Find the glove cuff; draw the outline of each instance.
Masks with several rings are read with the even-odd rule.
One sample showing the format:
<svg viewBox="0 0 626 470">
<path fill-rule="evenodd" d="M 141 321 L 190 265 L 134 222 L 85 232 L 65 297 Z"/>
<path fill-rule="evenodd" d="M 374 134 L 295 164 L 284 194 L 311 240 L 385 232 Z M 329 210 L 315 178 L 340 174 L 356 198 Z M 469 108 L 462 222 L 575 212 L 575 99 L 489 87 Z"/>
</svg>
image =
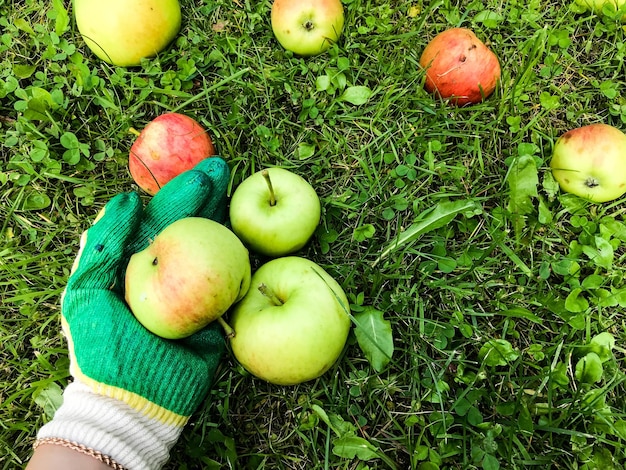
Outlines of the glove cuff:
<svg viewBox="0 0 626 470">
<path fill-rule="evenodd" d="M 170 450 L 177 440 L 182 430 L 182 426 L 168 425 L 150 418 L 121 401 L 93 393 L 88 386 L 76 380 L 67 386 L 63 395 L 63 404 L 56 412 L 53 419 L 39 430 L 37 439 L 58 438 L 76 442 L 110 457 L 129 470 L 153 470 L 160 469 L 168 459 Z"/>
</svg>

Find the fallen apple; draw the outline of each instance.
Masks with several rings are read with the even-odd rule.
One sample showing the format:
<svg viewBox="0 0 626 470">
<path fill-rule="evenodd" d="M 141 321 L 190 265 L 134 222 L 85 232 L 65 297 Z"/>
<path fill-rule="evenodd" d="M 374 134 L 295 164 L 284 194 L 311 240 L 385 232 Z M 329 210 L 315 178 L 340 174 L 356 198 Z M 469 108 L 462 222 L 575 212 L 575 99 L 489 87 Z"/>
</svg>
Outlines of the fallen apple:
<svg viewBox="0 0 626 470">
<path fill-rule="evenodd" d="M 172 223 L 159 233 L 147 248 L 131 256 L 125 275 L 125 297 L 128 305 L 138 321 L 150 331 L 159 336 L 171 339 L 183 338 L 197 332 L 213 321 L 219 319 L 231 306 L 245 295 L 250 285 L 251 269 L 248 251 L 232 231 L 220 223 L 201 217 L 187 217 Z"/>
<path fill-rule="evenodd" d="M 618 198 L 626 192 L 626 135 L 620 130 L 610 125 L 598 123 L 585 126 L 570 130 L 559 137 L 555 143 L 550 163 L 552 174 L 562 190 L 597 203 L 610 201 Z"/>
<path fill-rule="evenodd" d="M 165 113 L 152 120 L 141 132 L 135 131 L 137 137 L 130 149 L 129 158 L 129 170 L 134 180 L 139 187 L 153 196 L 160 188 L 176 176 L 183 172 L 193 168 L 199 161 L 215 155 L 215 150 L 211 138 L 207 132 L 197 121 L 190 117 L 179 113 Z"/>
<path fill-rule="evenodd" d="M 235 333 L 231 340 L 231 345 L 234 356 L 245 369 L 255 376 L 271 383 L 282 385 L 293 385 L 317 378 L 327 371 L 338 359 L 345 345 L 350 329 L 349 304 L 345 294 L 339 283 L 317 264 L 305 258 L 291 256 L 274 259 L 261 266 L 253 275 L 250 288 L 242 300 L 233 307 L 230 322 Z"/>
<path fill-rule="evenodd" d="M 419 61 L 420 65 L 425 71 L 425 88 L 429 93 L 433 93 L 455 105 L 461 106 L 480 102 L 494 92 L 501 75 L 501 69 L 497 56 L 470 30 L 466 28 L 451 28 L 436 35 L 427 45 L 423 51 Z"/>
<path fill-rule="evenodd" d="M 230 222 L 233 230 L 242 241 L 254 252 L 271 257 L 283 256 L 301 249 L 310 239 L 319 223 L 321 212 L 320 200 L 313 187 L 302 177 L 286 169 L 275 167 L 259 171 L 248 177 L 237 187 L 232 196 L 230 206 Z"/>
<path fill-rule="evenodd" d="M 179 32 L 181 25 L 181 10 L 178 0 L 74 0 L 73 6 L 77 27 L 86 44 L 97 57 L 111 64 L 121 66 L 140 66 L 141 59 L 155 56 L 165 48 Z"/>
<path fill-rule="evenodd" d="M 605 13 L 605 11 L 610 12 L 616 12 L 621 9 L 624 11 L 623 8 L 626 3 L 626 0 L 575 0 L 575 4 L 587 11 L 590 11 L 600 15 Z M 626 22 L 626 13 L 620 17 L 622 22 Z"/>
<path fill-rule="evenodd" d="M 305 56 L 317 55 L 329 49 L 339 38 L 342 32 L 344 24 L 344 10 L 340 0 L 274 0 L 271 10 L 271 22 L 273 33 L 280 44 L 286 49 L 298 55 Z"/>
</svg>

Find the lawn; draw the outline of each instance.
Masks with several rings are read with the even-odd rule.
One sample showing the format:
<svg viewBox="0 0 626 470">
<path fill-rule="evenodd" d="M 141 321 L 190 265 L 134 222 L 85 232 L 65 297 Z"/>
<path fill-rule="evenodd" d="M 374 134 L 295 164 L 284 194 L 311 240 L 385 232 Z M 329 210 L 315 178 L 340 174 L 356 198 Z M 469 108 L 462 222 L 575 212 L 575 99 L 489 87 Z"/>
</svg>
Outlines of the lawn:
<svg viewBox="0 0 626 470">
<path fill-rule="evenodd" d="M 346 23 L 342 38 L 327 52 L 311 58 L 296 57 L 277 44 L 269 24 L 270 0 L 182 0 L 184 26 L 172 44 L 160 55 L 133 68 L 112 67 L 93 56 L 78 33 L 68 1 L 0 1 L 0 469 L 15 469 L 26 464 L 37 428 L 50 419 L 69 380 L 67 346 L 60 332 L 60 299 L 83 231 L 113 195 L 137 189 L 128 172 L 128 152 L 138 130 L 164 111 L 177 111 L 196 118 L 211 134 L 218 152 L 232 167 L 230 194 L 245 177 L 266 166 L 281 166 L 302 175 L 315 187 L 322 201 L 322 220 L 310 244 L 298 253 L 325 268 L 345 288 L 353 315 L 376 319 L 377 331 L 394 344 L 391 357 L 367 354 L 353 332 L 339 361 L 321 378 L 296 386 L 273 386 L 248 375 L 229 354 L 223 359 L 208 399 L 194 415 L 173 450 L 167 469 L 527 469 L 623 469 L 626 465 L 626 366 L 625 362 L 626 252 L 625 197 L 598 205 L 560 191 L 548 168 L 553 146 L 558 136 L 575 127 L 601 122 L 626 130 L 626 40 L 619 14 L 585 12 L 566 1 L 344 0 Z M 457 108 L 426 93 L 419 54 L 436 33 L 455 26 L 469 27 L 499 56 L 502 78 L 494 94 L 480 104 Z M 591 351 L 598 351 L 603 364 L 599 376 L 582 381 L 576 365 Z"/>
</svg>

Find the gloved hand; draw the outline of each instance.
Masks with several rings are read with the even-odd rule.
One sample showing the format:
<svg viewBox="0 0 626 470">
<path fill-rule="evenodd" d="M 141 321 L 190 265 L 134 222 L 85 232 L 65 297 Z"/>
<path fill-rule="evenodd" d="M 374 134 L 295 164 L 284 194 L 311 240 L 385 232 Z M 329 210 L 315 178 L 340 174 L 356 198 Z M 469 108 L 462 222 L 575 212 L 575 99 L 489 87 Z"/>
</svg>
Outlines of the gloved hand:
<svg viewBox="0 0 626 470">
<path fill-rule="evenodd" d="M 143 210 L 139 196 L 135 193 L 117 195 L 107 204 L 94 224 L 81 236 L 81 247 L 62 298 L 62 328 L 68 342 L 70 357 L 70 372 L 74 379 L 64 392 L 64 401 L 52 420 L 41 428 L 38 434 L 39 442 L 71 441 L 109 456 L 126 468 L 144 470 L 161 468 L 168 458 L 170 450 L 190 416 L 205 398 L 224 348 L 224 334 L 217 322 L 185 340 L 172 341 L 160 338 L 146 330 L 134 317 L 123 299 L 123 277 L 129 257 L 147 246 L 162 229 L 177 219 L 189 216 L 200 216 L 223 222 L 226 216 L 226 191 L 229 180 L 229 168 L 221 158 L 214 157 L 202 161 L 195 168 L 180 175 L 162 188 Z"/>
</svg>

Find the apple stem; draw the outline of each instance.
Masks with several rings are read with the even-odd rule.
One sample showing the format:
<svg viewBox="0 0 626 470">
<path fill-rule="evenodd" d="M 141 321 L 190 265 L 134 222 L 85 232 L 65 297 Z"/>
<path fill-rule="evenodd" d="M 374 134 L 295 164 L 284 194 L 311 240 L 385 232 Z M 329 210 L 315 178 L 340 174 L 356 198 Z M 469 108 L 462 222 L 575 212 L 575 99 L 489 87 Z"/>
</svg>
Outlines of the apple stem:
<svg viewBox="0 0 626 470">
<path fill-rule="evenodd" d="M 136 135 L 134 136 L 139 136 L 141 133 L 136 129 L 132 127 L 130 127 L 128 131 L 130 133 Z"/>
<path fill-rule="evenodd" d="M 262 170 L 262 175 L 265 179 L 266 183 L 267 183 L 270 195 L 270 206 L 275 206 L 276 204 L 276 199 L 275 194 L 271 180 L 267 169 L 263 169 L 265 170 Z"/>
<path fill-rule="evenodd" d="M 228 339 L 234 338 L 235 334 L 235 330 L 224 320 L 222 316 L 221 316 L 217 318 L 217 320 L 223 328 Z"/>
<path fill-rule="evenodd" d="M 261 293 L 262 294 L 270 299 L 274 305 L 278 306 L 283 305 L 284 302 L 276 295 L 274 291 L 265 284 L 261 283 L 260 285 L 259 283 L 258 289 Z"/>
</svg>

